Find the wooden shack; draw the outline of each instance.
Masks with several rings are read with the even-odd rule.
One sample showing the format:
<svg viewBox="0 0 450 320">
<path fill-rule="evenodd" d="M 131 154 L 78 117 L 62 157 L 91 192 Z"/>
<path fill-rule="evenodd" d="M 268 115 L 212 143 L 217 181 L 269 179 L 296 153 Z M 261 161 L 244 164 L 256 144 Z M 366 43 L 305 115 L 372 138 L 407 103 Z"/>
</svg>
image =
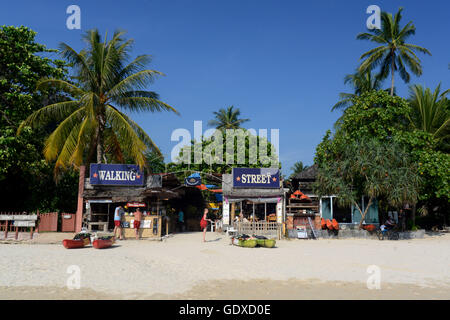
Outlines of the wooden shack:
<svg viewBox="0 0 450 320">
<path fill-rule="evenodd" d="M 169 200 L 180 197 L 183 191 L 178 189 L 180 183 L 174 174 L 153 174 L 145 177 L 145 183 L 141 186 L 122 186 L 100 185 L 92 185 L 89 178 L 85 179 L 82 195 L 83 208 L 82 225 L 90 231 L 110 232 L 114 230 L 114 209 L 120 205 L 125 208 L 124 222 L 124 226 L 123 230 L 125 238 L 135 238 L 135 232 L 133 225 L 133 211 L 139 206 L 143 212 L 140 233 L 141 238 L 160 238 L 169 229 L 167 215 L 167 208 Z"/>
</svg>

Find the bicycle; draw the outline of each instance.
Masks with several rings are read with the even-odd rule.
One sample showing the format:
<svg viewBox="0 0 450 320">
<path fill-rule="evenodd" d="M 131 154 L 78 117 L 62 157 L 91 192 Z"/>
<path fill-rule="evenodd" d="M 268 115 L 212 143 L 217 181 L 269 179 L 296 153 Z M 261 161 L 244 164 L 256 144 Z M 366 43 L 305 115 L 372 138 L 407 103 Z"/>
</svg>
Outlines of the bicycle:
<svg viewBox="0 0 450 320">
<path fill-rule="evenodd" d="M 381 240 L 399 240 L 399 232 L 395 226 L 394 228 L 386 230 L 387 229 L 383 230 L 379 229 L 377 232 L 378 239 Z"/>
</svg>

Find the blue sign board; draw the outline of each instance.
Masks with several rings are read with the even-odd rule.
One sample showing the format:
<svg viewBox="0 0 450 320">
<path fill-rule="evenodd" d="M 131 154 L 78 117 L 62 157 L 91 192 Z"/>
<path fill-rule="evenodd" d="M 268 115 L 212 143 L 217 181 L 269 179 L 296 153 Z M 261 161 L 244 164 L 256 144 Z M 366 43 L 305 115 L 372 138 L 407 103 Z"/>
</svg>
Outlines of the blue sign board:
<svg viewBox="0 0 450 320">
<path fill-rule="evenodd" d="M 236 188 L 280 188 L 280 173 L 278 169 L 270 168 L 233 168 L 233 187 Z"/>
<path fill-rule="evenodd" d="M 123 186 L 144 186 L 144 174 L 140 169 L 138 165 L 118 164 L 90 164 L 90 185 L 100 185 Z"/>
</svg>

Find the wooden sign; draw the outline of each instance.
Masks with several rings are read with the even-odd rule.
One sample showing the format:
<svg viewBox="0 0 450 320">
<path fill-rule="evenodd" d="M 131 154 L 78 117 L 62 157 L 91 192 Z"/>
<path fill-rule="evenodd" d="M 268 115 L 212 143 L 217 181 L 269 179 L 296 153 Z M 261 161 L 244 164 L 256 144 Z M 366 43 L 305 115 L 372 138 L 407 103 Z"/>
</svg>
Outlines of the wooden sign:
<svg viewBox="0 0 450 320">
<path fill-rule="evenodd" d="M 35 227 L 35 221 L 14 221 L 14 226 L 17 227 Z"/>
<path fill-rule="evenodd" d="M 13 220 L 18 221 L 28 221 L 32 220 L 36 221 L 37 219 L 37 215 L 14 215 L 13 218 Z"/>
</svg>

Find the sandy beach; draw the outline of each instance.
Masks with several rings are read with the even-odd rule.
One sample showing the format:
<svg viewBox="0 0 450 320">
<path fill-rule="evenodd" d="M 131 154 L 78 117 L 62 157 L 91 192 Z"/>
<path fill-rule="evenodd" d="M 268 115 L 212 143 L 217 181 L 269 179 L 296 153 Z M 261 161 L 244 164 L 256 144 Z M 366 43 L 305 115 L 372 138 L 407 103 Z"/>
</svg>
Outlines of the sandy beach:
<svg viewBox="0 0 450 320">
<path fill-rule="evenodd" d="M 41 235 L 34 240 L 18 244 L 0 244 L 0 299 L 450 299 L 450 234 L 421 239 L 397 241 L 385 241 L 354 239 L 338 240 L 281 240 L 274 249 L 258 248 L 252 249 L 230 246 L 227 236 L 208 232 L 208 243 L 201 243 L 201 233 L 178 234 L 161 241 L 134 240 L 118 241 L 112 249 L 96 250 L 91 247 L 75 250 L 67 250 L 55 240 L 50 244 Z M 67 289 L 68 267 L 76 265 L 80 270 L 81 289 L 72 290 Z M 369 290 L 366 283 L 370 275 L 366 270 L 373 265 L 380 269 L 381 290 Z"/>
</svg>

